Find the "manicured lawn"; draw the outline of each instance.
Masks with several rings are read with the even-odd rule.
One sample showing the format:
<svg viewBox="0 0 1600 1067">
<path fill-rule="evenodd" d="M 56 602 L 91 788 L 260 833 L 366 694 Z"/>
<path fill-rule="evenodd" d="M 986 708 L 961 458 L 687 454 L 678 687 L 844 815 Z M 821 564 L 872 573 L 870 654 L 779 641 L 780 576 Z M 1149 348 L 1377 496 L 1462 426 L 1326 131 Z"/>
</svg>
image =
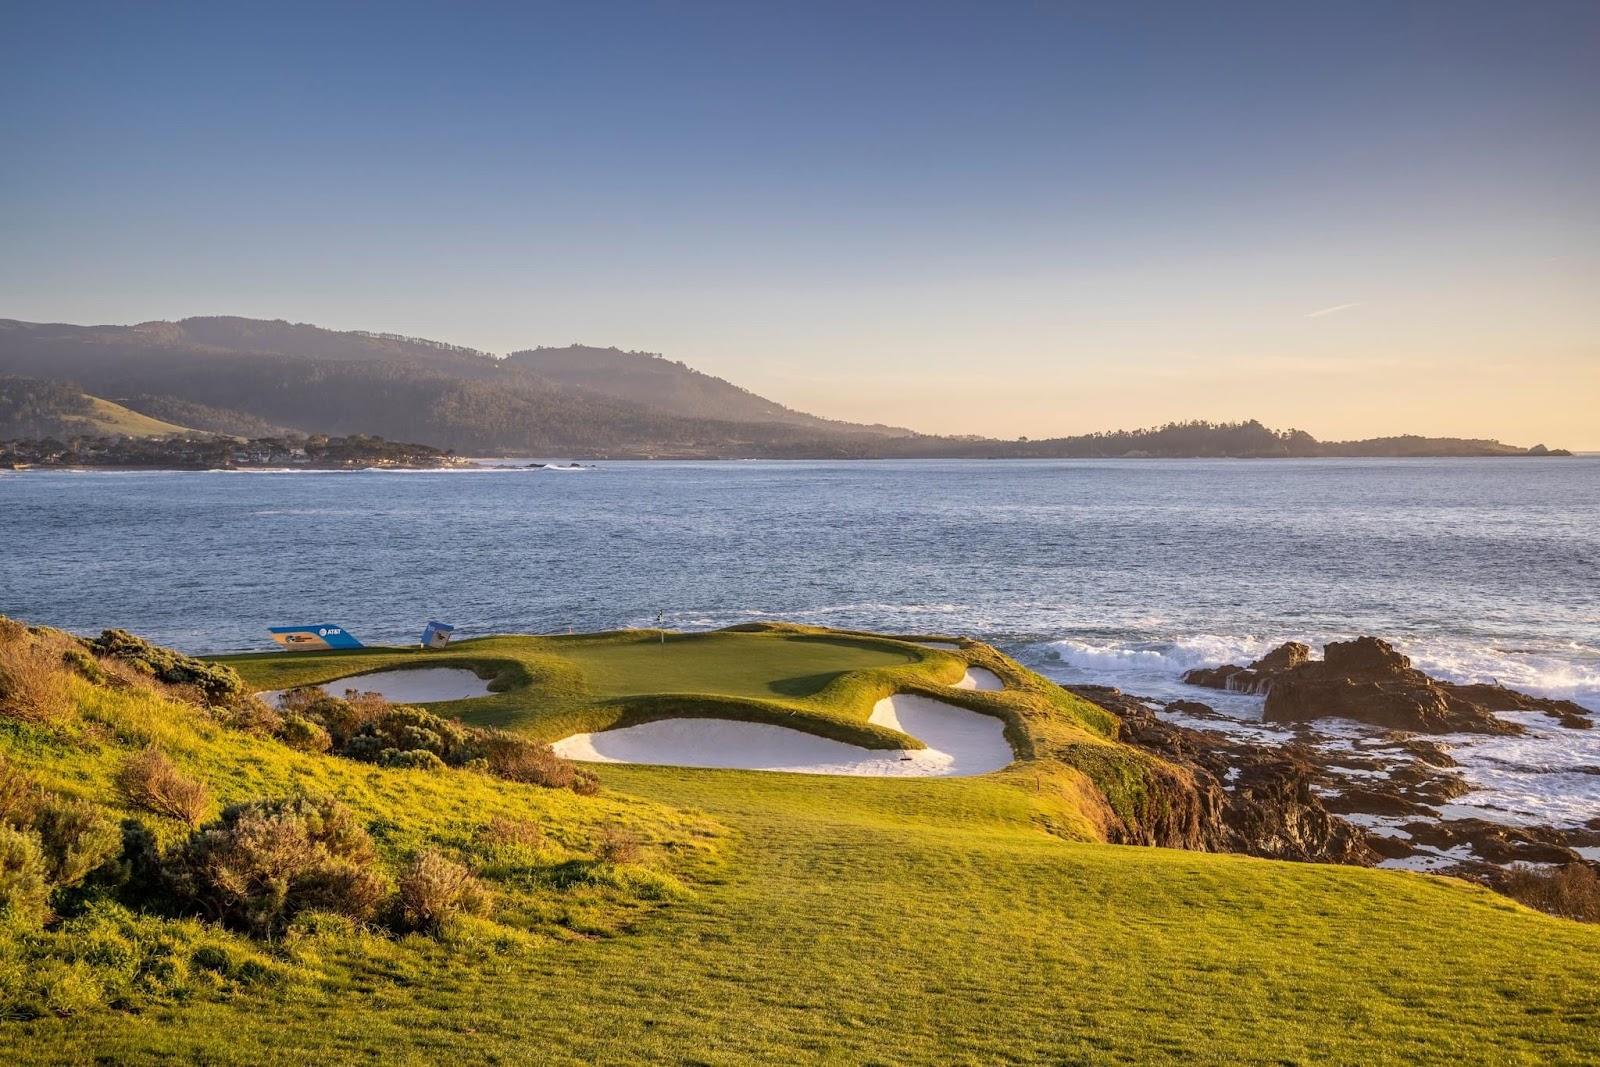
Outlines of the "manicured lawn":
<svg viewBox="0 0 1600 1067">
<path fill-rule="evenodd" d="M 920 743 L 866 721 L 876 700 L 901 688 L 948 685 L 960 679 L 965 664 L 949 653 L 886 638 L 778 630 L 661 635 L 652 631 L 548 637 L 510 636 L 461 641 L 443 650 L 371 649 L 355 652 L 272 653 L 219 657 L 262 689 L 280 689 L 396 667 L 465 666 L 494 681 L 488 697 L 440 703 L 437 708 L 473 724 L 515 728 L 548 741 L 578 732 L 691 713 L 778 723 L 873 747 L 918 747 Z"/>
<path fill-rule="evenodd" d="M 607 642 L 556 639 L 552 650 L 580 667 L 595 696 L 602 699 L 660 693 L 710 694 L 761 699 L 810 697 L 816 694 L 849 671 L 906 665 L 936 658 L 930 653 L 865 639 L 713 632 L 705 634 L 671 635 L 663 642 L 647 636 L 631 641 Z"/>
<path fill-rule="evenodd" d="M 26 1026 L 27 1049 L 57 1058 L 156 1062 L 167 1056 L 216 1062 L 458 1059 L 464 1062 L 920 1062 L 1582 1063 L 1600 1056 L 1600 930 L 1538 915 L 1482 890 L 1425 876 L 1065 842 L 1036 830 L 1024 791 L 991 779 L 899 781 L 816 778 L 748 772 L 607 768 L 610 789 L 703 810 L 735 833 L 727 863 L 708 872 L 695 897 L 644 920 L 635 933 L 477 961 L 434 947 L 380 974 L 361 969 L 288 1001 L 268 997 Z"/>
</svg>

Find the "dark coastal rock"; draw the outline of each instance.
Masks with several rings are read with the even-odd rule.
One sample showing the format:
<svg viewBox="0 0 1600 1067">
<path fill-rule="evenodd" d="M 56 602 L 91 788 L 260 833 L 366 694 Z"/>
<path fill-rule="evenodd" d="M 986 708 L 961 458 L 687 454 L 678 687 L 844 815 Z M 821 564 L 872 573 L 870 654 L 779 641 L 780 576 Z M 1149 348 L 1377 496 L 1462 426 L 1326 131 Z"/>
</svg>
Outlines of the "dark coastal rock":
<svg viewBox="0 0 1600 1067">
<path fill-rule="evenodd" d="M 1246 667 L 1230 665 L 1192 670 L 1183 675 L 1187 684 L 1266 695 L 1264 718 L 1270 722 L 1299 723 L 1331 716 L 1410 732 L 1515 734 L 1523 731 L 1521 726 L 1497 717 L 1498 711 L 1539 710 L 1576 729 L 1593 726 L 1587 710 L 1573 703 L 1530 696 L 1496 685 L 1459 685 L 1434 679 L 1411 666 L 1410 660 L 1382 639 L 1366 636 L 1350 641 L 1328 643 L 1321 661 L 1309 659 L 1309 646 L 1296 642 L 1287 643 Z"/>
<path fill-rule="evenodd" d="M 1166 706 L 1169 711 L 1203 719 L 1221 719 L 1227 718 L 1210 706 L 1200 702 L 1188 700 L 1170 701 Z"/>
<path fill-rule="evenodd" d="M 1288 642 L 1252 663 L 1249 669 L 1259 672 L 1265 672 L 1292 669 L 1310 661 L 1312 651 L 1309 645 L 1299 642 Z"/>
<path fill-rule="evenodd" d="M 1431 766 L 1439 768 L 1449 768 L 1457 766 L 1457 762 L 1440 743 L 1404 733 L 1386 735 L 1385 741 L 1403 750 L 1416 759 Z"/>
<path fill-rule="evenodd" d="M 1403 828 L 1417 844 L 1443 849 L 1466 845 L 1480 860 L 1497 865 L 1516 863 L 1564 864 L 1585 862 L 1570 846 L 1567 834 L 1559 829 L 1545 826 L 1523 827 L 1509 826 L 1474 818 L 1411 822 Z"/>
<path fill-rule="evenodd" d="M 1214 668 L 1197 668 L 1187 671 L 1183 676 L 1183 681 L 1189 684 L 1227 691 L 1244 692 L 1255 692 L 1254 685 L 1260 677 L 1257 673 L 1246 667 L 1235 665 L 1224 665 Z"/>
<path fill-rule="evenodd" d="M 1160 813 L 1148 826 L 1113 830 L 1115 841 L 1221 852 L 1236 852 L 1278 859 L 1370 865 L 1378 858 L 1366 845 L 1364 832 L 1329 812 L 1311 788 L 1318 772 L 1299 746 L 1274 747 L 1233 740 L 1217 732 L 1189 729 L 1164 722 L 1141 701 L 1113 688 L 1100 686 L 1068 686 L 1069 690 L 1116 714 L 1121 721 L 1120 739 L 1161 757 L 1178 771 L 1161 786 L 1168 792 L 1152 808 Z"/>
<path fill-rule="evenodd" d="M 1366 838 L 1366 843 L 1370 849 L 1384 859 L 1402 859 L 1415 855 L 1418 850 L 1407 838 L 1374 833 L 1369 833 Z"/>
<path fill-rule="evenodd" d="M 1565 727 L 1577 729 L 1590 729 L 1594 727 L 1592 712 L 1572 701 L 1537 697 L 1498 685 L 1485 683 L 1465 684 L 1441 683 L 1454 695 L 1495 711 L 1539 711 L 1556 720 Z"/>
<path fill-rule="evenodd" d="M 1411 660 L 1397 651 L 1388 643 L 1378 638 L 1363 636 L 1347 642 L 1330 642 L 1324 649 L 1324 663 L 1329 671 L 1352 675 L 1372 673 L 1381 674 L 1394 674 L 1411 669 Z M 1309 662 L 1309 656 L 1305 656 L 1297 666 Z M 1279 652 L 1291 646 L 1286 644 Z M 1258 665 L 1265 662 L 1265 657 Z"/>
<path fill-rule="evenodd" d="M 1432 815 L 1436 813 L 1419 799 L 1408 797 L 1393 789 L 1375 789 L 1362 786 L 1354 786 L 1342 790 L 1336 794 L 1322 798 L 1327 810 L 1339 814 L 1364 814 L 1386 816 Z"/>
</svg>

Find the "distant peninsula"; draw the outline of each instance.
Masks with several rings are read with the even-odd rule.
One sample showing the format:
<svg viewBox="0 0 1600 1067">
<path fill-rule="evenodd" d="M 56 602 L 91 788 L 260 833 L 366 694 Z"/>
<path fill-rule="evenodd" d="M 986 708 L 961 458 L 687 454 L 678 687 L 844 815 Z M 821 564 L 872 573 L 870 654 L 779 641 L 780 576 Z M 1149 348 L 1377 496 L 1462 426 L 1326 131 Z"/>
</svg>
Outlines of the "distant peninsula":
<svg viewBox="0 0 1600 1067">
<path fill-rule="evenodd" d="M 1407 435 L 1326 443 L 1301 430 L 1274 430 L 1259 422 L 1176 421 L 1159 427 L 1037 439 L 931 435 L 887 424 L 844 422 L 801 412 L 653 353 L 577 345 L 529 348 L 502 357 L 457 345 L 399 334 L 328 330 L 314 325 L 233 317 L 203 317 L 123 326 L 83 326 L 0 319 L 0 441 L 51 442 L 84 456 L 150 454 L 145 445 L 73 445 L 78 441 L 168 438 L 188 443 L 161 445 L 159 455 L 178 456 L 225 447 L 242 456 L 237 440 L 305 438 L 383 440 L 385 449 L 412 449 L 420 464 L 445 465 L 445 456 L 554 456 L 615 459 L 1228 458 L 1560 456 L 1563 449 L 1508 445 L 1495 440 Z M 235 440 L 235 445 L 200 445 L 211 435 Z"/>
</svg>

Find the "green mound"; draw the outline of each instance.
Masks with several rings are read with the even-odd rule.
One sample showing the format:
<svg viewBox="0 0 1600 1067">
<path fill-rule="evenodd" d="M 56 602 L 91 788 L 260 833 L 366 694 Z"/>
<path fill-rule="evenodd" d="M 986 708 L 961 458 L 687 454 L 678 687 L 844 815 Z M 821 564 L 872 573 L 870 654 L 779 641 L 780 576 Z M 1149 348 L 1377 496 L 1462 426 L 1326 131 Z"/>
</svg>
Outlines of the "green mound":
<svg viewBox="0 0 1600 1067">
<path fill-rule="evenodd" d="M 369 649 L 354 652 L 274 653 L 218 657 L 262 690 L 324 683 L 357 674 L 347 684 L 359 690 L 359 674 L 399 667 L 465 666 L 492 680 L 490 696 L 432 705 L 473 724 L 512 728 L 542 740 L 680 715 L 706 715 L 778 724 L 873 748 L 921 748 L 919 740 L 866 722 L 876 701 L 899 690 L 943 691 L 961 678 L 967 664 L 962 656 L 895 639 L 790 626 L 766 625 L 707 633 L 683 634 L 642 631 L 545 637 L 505 636 L 462 641 L 440 651 Z"/>
</svg>

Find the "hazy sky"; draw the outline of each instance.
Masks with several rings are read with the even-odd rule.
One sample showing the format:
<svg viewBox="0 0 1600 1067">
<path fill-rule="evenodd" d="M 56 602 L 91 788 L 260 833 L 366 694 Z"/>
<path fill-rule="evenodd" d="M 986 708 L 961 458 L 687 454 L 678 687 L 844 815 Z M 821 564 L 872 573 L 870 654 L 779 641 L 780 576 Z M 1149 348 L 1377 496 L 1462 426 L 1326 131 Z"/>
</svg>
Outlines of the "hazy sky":
<svg viewBox="0 0 1600 1067">
<path fill-rule="evenodd" d="M 499 351 L 572 341 L 661 351 L 805 410 L 939 431 L 1034 437 L 1195 417 L 1259 419 L 1332 438 L 1408 430 L 1600 447 L 1600 2 L 1405 3 L 766 3 L 358 5 L 0 3 L 0 317 L 111 323 L 219 312 L 412 333 Z"/>
</svg>

